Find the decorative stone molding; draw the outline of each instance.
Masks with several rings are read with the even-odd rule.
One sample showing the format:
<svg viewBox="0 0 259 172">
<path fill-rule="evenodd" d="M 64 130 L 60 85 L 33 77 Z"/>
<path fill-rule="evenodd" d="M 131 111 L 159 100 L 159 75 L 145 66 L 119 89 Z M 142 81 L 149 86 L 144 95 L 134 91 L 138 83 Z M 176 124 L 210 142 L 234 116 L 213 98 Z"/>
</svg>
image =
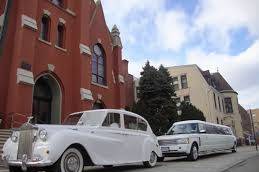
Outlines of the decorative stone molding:
<svg viewBox="0 0 259 172">
<path fill-rule="evenodd" d="M 92 92 L 90 90 L 82 88 L 80 88 L 81 100 L 93 100 Z"/>
<path fill-rule="evenodd" d="M 63 18 L 59 18 L 59 22 L 65 25 L 66 23 L 66 22 Z"/>
<path fill-rule="evenodd" d="M 17 70 L 17 83 L 20 84 L 34 85 L 35 84 L 34 81 L 33 73 L 30 71 L 19 68 Z"/>
<path fill-rule="evenodd" d="M 45 9 L 44 8 L 43 13 L 44 15 L 51 16 L 51 12 Z"/>
<path fill-rule="evenodd" d="M 48 64 L 48 70 L 52 72 L 54 72 L 55 68 L 55 65 L 51 64 Z"/>
<path fill-rule="evenodd" d="M 81 44 L 79 45 L 80 51 L 81 54 L 90 55 L 91 57 L 91 51 L 89 47 L 83 44 Z"/>
<path fill-rule="evenodd" d="M 117 46 L 122 47 L 121 39 L 120 36 L 120 32 L 116 25 L 114 25 L 112 29 L 112 32 L 111 33 L 113 46 Z"/>
<path fill-rule="evenodd" d="M 124 76 L 120 74 L 119 73 L 118 79 L 119 77 L 119 82 L 121 83 L 125 83 Z"/>
<path fill-rule="evenodd" d="M 98 40 L 98 43 L 102 43 L 102 42 L 101 38 L 98 38 L 97 42 Z"/>
<path fill-rule="evenodd" d="M 115 84 L 116 83 L 115 74 L 114 76 L 114 71 L 112 70 L 113 83 Z"/>
<path fill-rule="evenodd" d="M 31 29 L 35 31 L 38 29 L 36 20 L 32 18 L 25 15 L 22 15 L 21 18 L 22 21 L 21 22 L 22 27 L 26 27 Z"/>
</svg>

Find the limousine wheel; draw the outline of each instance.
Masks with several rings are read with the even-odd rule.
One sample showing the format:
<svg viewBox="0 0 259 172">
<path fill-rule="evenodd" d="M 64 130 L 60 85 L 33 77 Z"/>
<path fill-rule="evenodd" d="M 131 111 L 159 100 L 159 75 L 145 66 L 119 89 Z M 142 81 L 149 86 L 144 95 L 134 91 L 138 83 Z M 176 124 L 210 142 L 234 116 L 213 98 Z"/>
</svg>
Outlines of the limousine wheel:
<svg viewBox="0 0 259 172">
<path fill-rule="evenodd" d="M 196 161 L 197 160 L 199 155 L 198 154 L 198 146 L 195 144 L 193 144 L 191 148 L 190 154 L 189 154 L 187 158 L 189 159 L 187 160 Z"/>
<path fill-rule="evenodd" d="M 236 153 L 237 151 L 237 145 L 235 144 L 232 149 L 232 153 Z"/>
<path fill-rule="evenodd" d="M 157 161 L 159 162 L 163 162 L 165 158 L 166 157 L 158 157 Z"/>
<path fill-rule="evenodd" d="M 74 148 L 68 148 L 63 154 L 61 158 L 57 164 L 54 168 L 54 171 L 57 172 L 81 172 L 83 171 L 84 163 L 83 157 L 81 153 L 78 149 Z"/>
<path fill-rule="evenodd" d="M 143 162 L 144 166 L 148 168 L 151 168 L 155 166 L 157 162 L 157 156 L 155 152 L 152 152 L 150 156 L 150 160 L 148 161 Z"/>
</svg>

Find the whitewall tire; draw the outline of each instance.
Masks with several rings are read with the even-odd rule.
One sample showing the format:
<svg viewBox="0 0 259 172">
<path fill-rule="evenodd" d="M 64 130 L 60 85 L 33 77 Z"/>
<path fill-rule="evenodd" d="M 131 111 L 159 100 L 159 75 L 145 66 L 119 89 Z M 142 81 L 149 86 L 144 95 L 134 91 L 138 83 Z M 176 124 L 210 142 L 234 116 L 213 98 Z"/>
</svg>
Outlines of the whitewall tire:
<svg viewBox="0 0 259 172">
<path fill-rule="evenodd" d="M 151 168 L 155 166 L 157 162 L 158 157 L 157 156 L 155 152 L 151 152 L 149 161 L 147 161 L 143 162 L 144 166 L 148 168 Z"/>
<path fill-rule="evenodd" d="M 55 166 L 55 171 L 58 172 L 82 172 L 84 167 L 84 161 L 83 157 L 81 153 L 78 149 L 74 148 L 68 148 L 63 154 L 60 159 Z"/>
</svg>

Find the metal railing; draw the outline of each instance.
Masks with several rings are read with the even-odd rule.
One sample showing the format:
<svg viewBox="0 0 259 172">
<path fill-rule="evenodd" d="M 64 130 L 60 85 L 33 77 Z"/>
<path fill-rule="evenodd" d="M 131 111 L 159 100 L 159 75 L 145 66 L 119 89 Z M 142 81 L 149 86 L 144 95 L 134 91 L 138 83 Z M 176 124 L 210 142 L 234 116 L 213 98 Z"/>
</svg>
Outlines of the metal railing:
<svg viewBox="0 0 259 172">
<path fill-rule="evenodd" d="M 10 128 L 15 128 L 13 127 L 18 125 L 19 126 L 23 124 L 25 122 L 20 122 L 15 120 L 15 117 L 19 117 L 20 118 L 25 120 L 23 121 L 26 121 L 28 116 L 28 115 L 20 113 L 15 112 L 12 112 L 8 113 L 0 113 L 2 118 L 2 124 L 0 125 Z"/>
</svg>

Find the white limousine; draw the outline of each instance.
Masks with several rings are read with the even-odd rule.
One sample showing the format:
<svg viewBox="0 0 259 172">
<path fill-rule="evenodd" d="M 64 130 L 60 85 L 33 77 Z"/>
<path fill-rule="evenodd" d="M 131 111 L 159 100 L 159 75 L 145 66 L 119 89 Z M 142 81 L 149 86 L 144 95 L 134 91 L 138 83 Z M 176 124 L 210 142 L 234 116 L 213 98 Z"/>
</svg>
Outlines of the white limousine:
<svg viewBox="0 0 259 172">
<path fill-rule="evenodd" d="M 84 166 L 91 166 L 95 165 L 107 167 L 129 163 L 143 162 L 146 167 L 152 167 L 156 165 L 157 157 L 162 157 L 162 153 L 159 146 L 157 138 L 153 133 L 147 121 L 139 115 L 122 110 L 104 109 L 106 110 L 98 110 L 81 112 L 70 114 L 63 125 L 34 125 L 29 122 L 25 123 L 21 128 L 13 132 L 11 138 L 8 139 L 3 148 L 3 153 L 2 157 L 5 162 L 9 166 L 10 172 L 29 171 L 37 171 L 39 170 L 61 172 L 81 172 Z"/>
<path fill-rule="evenodd" d="M 237 143 L 236 138 L 233 133 L 230 127 L 196 120 L 186 121 L 178 122 L 174 123 L 165 136 L 158 137 L 159 144 L 163 154 L 163 157 L 158 160 L 163 162 L 164 157 L 187 156 L 189 160 L 193 160 L 193 161 L 197 160 L 200 155 L 216 153 L 223 151 L 230 150 L 235 153 L 237 149 Z"/>
</svg>

